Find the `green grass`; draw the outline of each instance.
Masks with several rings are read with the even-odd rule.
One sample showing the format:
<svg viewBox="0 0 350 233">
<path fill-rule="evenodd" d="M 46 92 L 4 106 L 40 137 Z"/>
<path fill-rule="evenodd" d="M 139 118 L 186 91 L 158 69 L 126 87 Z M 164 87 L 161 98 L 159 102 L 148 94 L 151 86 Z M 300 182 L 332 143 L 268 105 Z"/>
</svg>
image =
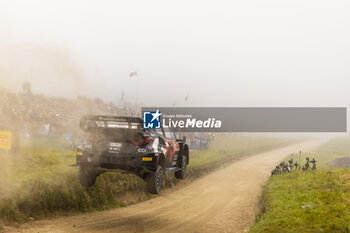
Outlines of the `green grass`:
<svg viewBox="0 0 350 233">
<path fill-rule="evenodd" d="M 348 156 L 350 155 L 350 137 L 345 137 L 343 138 L 337 138 L 329 140 L 328 142 L 320 146 L 317 151 L 319 153 L 331 155 Z"/>
<path fill-rule="evenodd" d="M 212 163 L 219 162 L 226 160 L 260 152 L 265 151 L 285 145 L 289 144 L 297 139 L 278 139 L 271 137 L 245 137 L 241 136 L 239 137 L 220 137 L 215 140 L 210 146 L 209 150 L 203 151 L 191 151 L 191 155 L 190 166 L 194 167 Z"/>
<path fill-rule="evenodd" d="M 315 157 L 319 162 L 320 169 L 313 171 L 300 171 L 273 176 L 269 180 L 265 187 L 260 201 L 261 205 L 261 210 L 257 217 L 257 221 L 252 227 L 250 232 L 333 232 L 350 232 L 350 169 L 330 169 L 326 163 L 335 158 L 345 156 L 350 156 L 350 138 L 332 139 L 318 148 L 317 152 L 311 155 L 303 154 L 302 157 Z"/>
<path fill-rule="evenodd" d="M 261 202 L 263 207 L 261 216 L 256 224 L 251 228 L 251 232 L 325 232 L 350 232 L 350 171 L 342 169 L 331 170 L 321 169 L 322 170 L 304 172 L 302 171 L 274 176 L 269 181 L 265 189 Z M 346 176 L 348 181 L 342 181 Z M 305 207 L 310 204 L 310 208 Z"/>
<path fill-rule="evenodd" d="M 324 168 L 328 168 L 327 163 L 337 158 L 343 157 L 350 156 L 350 137 L 346 137 L 342 138 L 338 138 L 330 140 L 326 143 L 320 146 L 317 150 L 317 159 L 319 162 L 320 166 Z"/>
<path fill-rule="evenodd" d="M 2 178 L 0 182 L 0 221 L 7 223 L 27 221 L 29 217 L 40 218 L 55 215 L 62 215 L 74 213 L 108 209 L 116 207 L 121 207 L 154 197 L 154 195 L 147 194 L 144 181 L 133 174 L 105 173 L 98 178 L 95 186 L 85 189 L 80 186 L 77 175 L 77 167 L 70 167 L 75 161 L 75 152 L 63 148 L 60 140 L 41 138 L 37 138 L 32 141 L 28 139 L 22 140 L 21 155 L 0 154 L 0 174 Z M 238 137 L 218 136 L 212 144 L 208 151 L 190 151 L 190 165 L 187 173 L 189 178 L 198 177 L 219 167 L 224 163 L 253 153 L 267 150 L 295 142 L 295 139 L 283 139 L 256 137 Z M 179 181 L 170 175 L 166 180 L 166 188 L 173 186 Z"/>
</svg>

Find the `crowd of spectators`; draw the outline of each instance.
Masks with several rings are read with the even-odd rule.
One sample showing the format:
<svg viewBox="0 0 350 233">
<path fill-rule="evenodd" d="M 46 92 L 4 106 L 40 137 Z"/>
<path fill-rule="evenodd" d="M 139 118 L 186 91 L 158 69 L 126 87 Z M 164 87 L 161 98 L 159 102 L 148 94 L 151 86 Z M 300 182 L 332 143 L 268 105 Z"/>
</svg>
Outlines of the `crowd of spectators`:
<svg viewBox="0 0 350 233">
<path fill-rule="evenodd" d="M 79 126 L 79 121 L 83 115 L 89 114 L 94 115 L 112 115 L 135 116 L 140 116 L 140 112 L 127 107 L 123 103 L 123 106 L 119 106 L 113 103 L 109 103 L 97 98 L 94 99 L 82 96 L 72 99 L 61 97 L 57 97 L 35 94 L 33 94 L 29 91 L 22 91 L 18 93 L 13 92 L 4 88 L 0 88 L 0 127 L 4 127 L 16 130 L 23 136 L 28 137 L 40 134 L 48 136 L 64 136 L 71 137 L 80 133 Z"/>
<path fill-rule="evenodd" d="M 135 108 L 129 107 L 124 103 L 117 105 L 112 102 L 108 103 L 98 98 L 93 99 L 88 97 L 80 96 L 73 99 L 61 97 L 56 97 L 37 94 L 32 94 L 27 83 L 22 91 L 17 93 L 0 87 L 0 130 L 3 128 L 14 130 L 24 137 L 42 136 L 51 137 L 55 137 L 60 136 L 65 138 L 72 146 L 81 137 L 82 133 L 79 127 L 79 122 L 82 116 L 87 115 L 108 115 L 131 116 L 141 116 L 140 110 Z M 213 135 L 209 133 L 189 133 L 187 136 L 190 149 L 195 150 L 206 150 L 211 142 Z"/>
<path fill-rule="evenodd" d="M 208 149 L 210 144 L 214 137 L 214 134 L 210 133 L 203 133 L 195 132 L 197 133 L 192 133 L 189 137 L 188 143 L 191 150 L 206 150 Z"/>
</svg>

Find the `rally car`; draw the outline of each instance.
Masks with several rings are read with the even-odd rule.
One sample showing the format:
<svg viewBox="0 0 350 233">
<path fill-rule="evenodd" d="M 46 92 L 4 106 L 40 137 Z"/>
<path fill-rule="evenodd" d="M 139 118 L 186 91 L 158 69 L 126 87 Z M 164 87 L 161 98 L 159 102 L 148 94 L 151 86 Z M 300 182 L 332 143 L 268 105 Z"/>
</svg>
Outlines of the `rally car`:
<svg viewBox="0 0 350 233">
<path fill-rule="evenodd" d="M 80 124 L 80 128 L 87 133 L 87 141 L 77 148 L 76 155 L 76 165 L 79 166 L 79 179 L 82 186 L 89 187 L 94 185 L 97 177 L 102 173 L 111 171 L 133 173 L 145 180 L 147 184 L 147 189 L 149 193 L 159 194 L 162 186 L 164 174 L 175 173 L 175 177 L 179 179 L 184 179 L 187 165 L 189 164 L 189 148 L 186 142 L 186 138 L 178 139 L 174 133 L 169 128 L 147 129 L 143 129 L 143 122 L 142 118 L 132 117 L 100 116 L 86 116 L 81 119 Z"/>
</svg>

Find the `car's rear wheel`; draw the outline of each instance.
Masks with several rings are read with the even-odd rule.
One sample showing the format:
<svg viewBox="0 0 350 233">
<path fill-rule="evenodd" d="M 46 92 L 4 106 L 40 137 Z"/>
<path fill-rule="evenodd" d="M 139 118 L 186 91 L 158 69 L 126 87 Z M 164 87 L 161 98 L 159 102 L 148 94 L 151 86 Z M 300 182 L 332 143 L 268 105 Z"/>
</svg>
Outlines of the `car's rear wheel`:
<svg viewBox="0 0 350 233">
<path fill-rule="evenodd" d="M 150 193 L 154 194 L 158 194 L 160 191 L 162 187 L 163 179 L 163 174 L 162 167 L 159 165 L 158 164 L 157 170 L 153 173 L 149 173 L 146 178 L 147 186 L 147 191 Z"/>
<path fill-rule="evenodd" d="M 97 172 L 93 167 L 86 165 L 80 165 L 79 172 L 79 178 L 80 184 L 84 187 L 90 187 L 94 185 L 95 184 L 98 173 Z"/>
<path fill-rule="evenodd" d="M 187 166 L 187 158 L 186 156 L 182 156 L 182 169 L 179 171 L 175 172 L 175 177 L 178 179 L 184 179 L 185 177 L 186 170 Z"/>
</svg>

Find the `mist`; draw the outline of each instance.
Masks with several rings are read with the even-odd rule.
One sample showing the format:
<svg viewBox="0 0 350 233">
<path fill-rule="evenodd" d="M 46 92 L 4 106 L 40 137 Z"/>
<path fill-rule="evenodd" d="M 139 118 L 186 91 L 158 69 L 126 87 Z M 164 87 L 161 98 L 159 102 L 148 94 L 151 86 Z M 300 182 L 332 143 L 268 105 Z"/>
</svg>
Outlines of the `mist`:
<svg viewBox="0 0 350 233">
<path fill-rule="evenodd" d="M 123 91 L 127 100 L 131 102 L 139 102 L 148 106 L 349 106 L 350 87 L 348 78 L 350 73 L 349 17 L 350 4 L 346 1 L 331 2 L 327 1 L 249 1 L 241 2 L 221 1 L 217 2 L 201 1 L 180 1 L 170 4 L 159 1 L 144 2 L 140 1 L 116 2 L 110 1 L 0 1 L 1 24 L 0 67 L 1 80 L 0 85 L 14 89 L 19 88 L 22 81 L 31 81 L 34 93 L 74 97 L 81 94 L 104 99 L 118 103 Z M 136 77 L 129 77 L 130 72 L 138 72 Z M 188 101 L 184 100 L 188 94 Z"/>
<path fill-rule="evenodd" d="M 333 171 L 329 164 L 350 168 L 350 139 L 344 119 L 345 109 L 350 107 L 350 1 L 299 0 L 191 1 L 132 0 L 126 1 L 98 0 L 0 0 L 0 178 L 0 232 L 56 232 L 139 231 L 228 232 L 247 232 L 252 224 L 260 224 L 265 230 L 275 224 L 277 231 L 284 229 L 299 233 L 303 224 L 309 231 L 348 231 L 350 173 L 344 169 Z M 295 113 L 288 111 L 269 114 L 252 111 L 240 115 L 235 111 L 220 111 L 209 107 L 343 107 L 335 113 L 323 111 Z M 168 118 L 161 107 L 208 107 L 205 111 L 181 112 Z M 162 188 L 167 189 L 159 198 L 155 198 Z M 191 120 L 192 124 L 184 123 L 183 119 Z"/>
</svg>

